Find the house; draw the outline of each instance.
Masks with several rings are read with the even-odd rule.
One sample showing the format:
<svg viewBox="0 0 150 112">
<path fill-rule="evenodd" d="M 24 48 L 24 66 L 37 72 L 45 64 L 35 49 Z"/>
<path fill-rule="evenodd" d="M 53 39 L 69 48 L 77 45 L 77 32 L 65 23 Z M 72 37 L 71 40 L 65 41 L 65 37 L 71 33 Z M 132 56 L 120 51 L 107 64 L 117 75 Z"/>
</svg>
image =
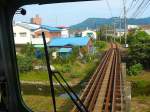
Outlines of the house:
<svg viewBox="0 0 150 112">
<path fill-rule="evenodd" d="M 96 32 L 91 30 L 87 30 L 89 29 L 82 31 L 82 35 L 81 33 L 82 37 L 84 37 L 86 36 L 94 39 L 98 38 L 97 37 Z"/>
<path fill-rule="evenodd" d="M 16 45 L 21 44 L 31 43 L 32 42 L 32 38 L 34 38 L 34 34 L 33 31 L 41 26 L 39 25 L 32 24 L 20 22 L 18 23 L 16 23 L 13 27 L 15 42 L 15 44 L 18 44 Z"/>
<path fill-rule="evenodd" d="M 49 47 L 54 48 L 70 48 L 78 46 L 79 47 L 81 52 L 84 53 L 85 52 L 89 53 L 93 52 L 93 40 L 91 38 L 85 37 L 78 37 L 64 38 L 58 37 L 56 38 L 52 38 L 50 42 L 48 44 Z"/>
<path fill-rule="evenodd" d="M 40 28 L 42 26 L 35 24 L 23 22 L 17 22 L 19 23 L 15 23 L 13 27 L 14 37 L 15 44 L 16 46 L 16 50 L 19 51 L 22 46 L 28 43 L 35 44 L 43 44 L 43 39 L 41 38 L 35 38 L 35 34 L 34 32 L 35 30 Z M 47 43 L 49 41 L 51 40 L 48 38 L 46 38 Z"/>
<path fill-rule="evenodd" d="M 116 29 L 116 36 L 119 37 L 124 35 L 124 29 Z"/>
<path fill-rule="evenodd" d="M 41 34 L 43 32 L 45 33 L 46 41 L 47 42 L 49 42 L 51 38 L 56 37 L 60 37 L 61 35 L 61 29 L 55 27 L 51 27 L 46 25 L 41 25 L 42 21 L 42 20 L 37 14 L 35 17 L 31 18 L 31 23 L 23 22 L 18 22 L 13 25 L 14 34 L 14 38 L 17 51 L 23 46 L 21 45 L 24 45 L 28 43 L 32 43 L 31 44 L 39 46 L 43 44 L 43 40 Z"/>
<path fill-rule="evenodd" d="M 61 31 L 61 36 L 62 38 L 66 38 L 69 37 L 69 28 L 64 26 L 58 26 L 57 29 L 58 27 Z"/>
<path fill-rule="evenodd" d="M 128 30 L 134 29 L 138 29 L 140 27 L 137 25 L 128 25 L 127 28 L 128 26 Z"/>
<path fill-rule="evenodd" d="M 72 48 L 61 48 L 57 51 L 58 55 L 59 55 L 66 58 L 72 53 Z"/>
<path fill-rule="evenodd" d="M 141 25 L 140 28 L 144 31 L 150 35 L 150 25 Z"/>
<path fill-rule="evenodd" d="M 47 26 L 48 25 L 41 25 L 40 27 L 35 30 L 34 31 L 35 38 L 41 38 L 41 33 L 44 32 L 45 36 L 45 37 L 50 39 L 54 37 L 60 37 L 61 35 L 61 30 L 59 28 Z"/>
</svg>

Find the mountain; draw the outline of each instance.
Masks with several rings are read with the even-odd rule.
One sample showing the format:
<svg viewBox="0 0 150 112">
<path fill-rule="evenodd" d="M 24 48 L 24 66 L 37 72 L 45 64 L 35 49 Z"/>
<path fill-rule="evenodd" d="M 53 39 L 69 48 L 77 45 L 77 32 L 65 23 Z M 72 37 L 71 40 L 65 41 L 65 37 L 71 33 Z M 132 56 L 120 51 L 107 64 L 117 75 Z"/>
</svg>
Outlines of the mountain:
<svg viewBox="0 0 150 112">
<path fill-rule="evenodd" d="M 119 18 L 115 17 L 111 18 L 89 18 L 78 24 L 70 26 L 70 28 L 74 30 L 79 29 L 86 29 L 87 27 L 91 29 L 94 29 L 101 26 L 108 24 L 112 24 L 114 20 L 115 21 L 119 21 Z M 143 25 L 150 24 L 150 17 L 146 18 L 142 18 L 136 19 L 132 18 L 128 18 L 127 21 L 128 24 L 137 25 Z M 116 22 L 116 26 L 119 27 L 119 22 Z M 122 18 L 121 20 L 123 24 L 124 19 Z M 123 25 L 122 26 L 123 28 Z"/>
</svg>

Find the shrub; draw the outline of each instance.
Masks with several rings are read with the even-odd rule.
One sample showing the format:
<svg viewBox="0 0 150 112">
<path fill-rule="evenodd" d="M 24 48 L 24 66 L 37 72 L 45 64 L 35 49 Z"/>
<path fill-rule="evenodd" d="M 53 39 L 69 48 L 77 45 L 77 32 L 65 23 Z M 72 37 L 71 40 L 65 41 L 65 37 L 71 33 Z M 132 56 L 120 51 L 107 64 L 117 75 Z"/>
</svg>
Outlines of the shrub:
<svg viewBox="0 0 150 112">
<path fill-rule="evenodd" d="M 30 57 L 22 56 L 17 56 L 18 67 L 20 72 L 27 72 L 32 70 L 33 68 L 32 63 L 32 59 Z"/>
<path fill-rule="evenodd" d="M 149 96 L 150 94 L 150 82 L 149 81 L 145 81 L 141 80 L 142 81 L 134 81 L 131 83 L 132 91 L 132 96 L 139 96 L 144 95 Z"/>
<path fill-rule="evenodd" d="M 139 63 L 134 65 L 133 64 L 130 68 L 129 66 L 128 73 L 128 75 L 134 75 L 134 76 L 139 74 L 139 72 L 140 74 L 143 69 L 143 66 Z"/>
<path fill-rule="evenodd" d="M 96 52 L 98 52 L 105 48 L 107 45 L 105 41 L 95 41 L 94 44 L 95 49 L 96 47 Z"/>
</svg>

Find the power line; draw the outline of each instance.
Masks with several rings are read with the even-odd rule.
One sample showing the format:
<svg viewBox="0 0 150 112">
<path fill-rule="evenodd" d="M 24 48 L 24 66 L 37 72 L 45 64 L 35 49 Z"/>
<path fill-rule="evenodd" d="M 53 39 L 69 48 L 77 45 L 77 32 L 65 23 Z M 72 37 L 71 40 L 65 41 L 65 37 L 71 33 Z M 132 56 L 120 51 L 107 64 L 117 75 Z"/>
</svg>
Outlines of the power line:
<svg viewBox="0 0 150 112">
<path fill-rule="evenodd" d="M 127 7 L 127 11 L 128 13 L 130 9 L 131 10 L 133 6 L 133 5 L 136 0 L 132 0 L 132 1 L 128 8 Z"/>
<path fill-rule="evenodd" d="M 135 8 L 139 2 L 141 0 L 134 0 L 135 2 L 134 6 L 133 4 L 132 7 L 131 6 L 130 10 Z"/>
<path fill-rule="evenodd" d="M 136 9 L 134 13 L 133 12 L 132 17 L 136 17 L 140 14 L 141 10 L 142 12 L 145 7 L 149 2 L 149 0 L 148 1 L 144 0 L 142 0 L 142 1 Z"/>
<path fill-rule="evenodd" d="M 110 13 L 111 17 L 113 17 L 112 11 L 108 0 L 105 0 Z"/>
<path fill-rule="evenodd" d="M 136 17 L 139 16 L 143 15 L 146 10 L 150 5 L 150 0 L 148 0 L 143 7 L 143 10 L 140 10 L 140 11 Z"/>
</svg>

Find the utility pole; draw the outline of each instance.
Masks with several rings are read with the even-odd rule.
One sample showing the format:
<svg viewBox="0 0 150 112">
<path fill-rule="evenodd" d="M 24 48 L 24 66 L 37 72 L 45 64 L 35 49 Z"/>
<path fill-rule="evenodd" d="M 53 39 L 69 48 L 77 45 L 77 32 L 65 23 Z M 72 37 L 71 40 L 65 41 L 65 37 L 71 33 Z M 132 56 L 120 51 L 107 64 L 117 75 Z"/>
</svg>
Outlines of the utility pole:
<svg viewBox="0 0 150 112">
<path fill-rule="evenodd" d="M 114 31 L 113 34 L 114 32 L 113 40 L 115 43 L 115 38 L 116 34 L 115 36 L 116 32 L 115 26 L 115 22 L 114 20 L 113 27 L 114 27 L 113 30 Z"/>
<path fill-rule="evenodd" d="M 119 33 L 120 39 L 120 44 L 121 42 L 121 31 L 122 29 L 121 24 L 122 20 L 121 22 L 121 16 L 120 18 L 120 35 Z"/>
<path fill-rule="evenodd" d="M 105 34 L 106 40 L 107 42 L 107 24 L 106 26 L 106 30 Z"/>
<path fill-rule="evenodd" d="M 125 43 L 125 47 L 128 47 L 126 46 L 127 42 L 127 16 L 126 18 L 127 14 L 126 9 L 125 0 L 123 0 L 124 13 L 124 35 Z"/>
</svg>

